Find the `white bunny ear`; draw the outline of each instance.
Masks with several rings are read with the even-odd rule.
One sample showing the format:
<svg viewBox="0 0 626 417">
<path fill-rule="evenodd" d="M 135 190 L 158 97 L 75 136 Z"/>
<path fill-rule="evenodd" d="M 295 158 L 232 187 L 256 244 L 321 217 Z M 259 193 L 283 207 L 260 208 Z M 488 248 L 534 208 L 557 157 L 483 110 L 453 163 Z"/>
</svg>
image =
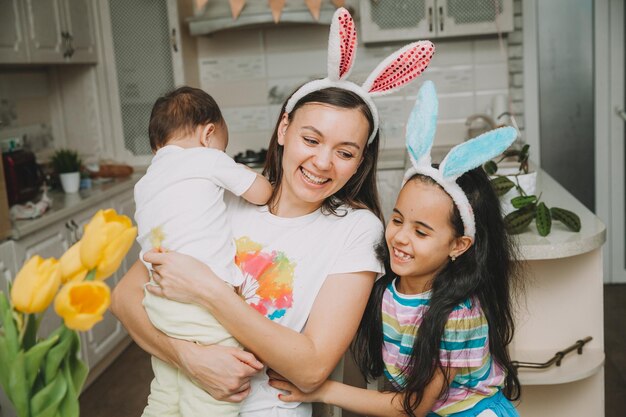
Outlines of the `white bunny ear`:
<svg viewBox="0 0 626 417">
<path fill-rule="evenodd" d="M 388 94 L 397 90 L 421 74 L 429 64 L 435 50 L 434 45 L 429 41 L 420 41 L 408 45 L 395 52 L 380 63 L 377 68 L 373 71 L 362 86 L 362 88 L 370 93 L 373 97 Z"/>
<path fill-rule="evenodd" d="M 503 152 L 514 142 L 517 137 L 518 133 L 516 129 L 512 127 L 503 127 L 485 133 L 471 140 L 454 147 L 443 160 L 439 169 L 445 179 L 455 179 L 464 173 L 479 166 Z"/>
<path fill-rule="evenodd" d="M 421 166 L 431 167 L 431 158 L 430 154 L 436 129 L 436 125 L 438 110 L 438 101 L 434 84 L 430 81 L 425 81 L 420 89 L 414 106 L 407 122 L 406 135 L 406 144 L 414 167 Z"/>
<path fill-rule="evenodd" d="M 355 25 L 353 19 L 350 14 L 345 8 L 342 7 L 337 9 L 333 16 L 330 30 L 328 50 L 328 78 L 332 81 L 338 81 L 347 78 L 352 68 L 356 53 L 357 43 L 357 38 Z"/>
</svg>

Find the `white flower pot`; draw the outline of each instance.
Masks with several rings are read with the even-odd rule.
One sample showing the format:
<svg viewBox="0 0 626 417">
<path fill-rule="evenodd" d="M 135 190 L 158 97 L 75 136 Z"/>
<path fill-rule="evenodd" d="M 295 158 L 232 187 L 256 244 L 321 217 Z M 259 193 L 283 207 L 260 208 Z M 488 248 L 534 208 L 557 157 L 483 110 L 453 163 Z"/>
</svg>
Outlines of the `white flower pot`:
<svg viewBox="0 0 626 417">
<path fill-rule="evenodd" d="M 64 173 L 60 174 L 60 178 L 63 189 L 65 193 L 77 193 L 79 189 L 80 181 L 80 172 L 72 172 L 70 173 Z"/>
<path fill-rule="evenodd" d="M 518 172 L 518 168 L 499 168 L 497 174 L 500 175 L 504 175 L 515 184 L 519 184 L 526 194 L 527 195 L 536 195 L 536 189 L 537 171 L 526 174 L 513 175 Z M 507 193 L 500 197 L 503 216 L 516 210 L 511 203 L 511 199 L 520 195 L 517 188 L 513 188 L 507 192 Z"/>
</svg>

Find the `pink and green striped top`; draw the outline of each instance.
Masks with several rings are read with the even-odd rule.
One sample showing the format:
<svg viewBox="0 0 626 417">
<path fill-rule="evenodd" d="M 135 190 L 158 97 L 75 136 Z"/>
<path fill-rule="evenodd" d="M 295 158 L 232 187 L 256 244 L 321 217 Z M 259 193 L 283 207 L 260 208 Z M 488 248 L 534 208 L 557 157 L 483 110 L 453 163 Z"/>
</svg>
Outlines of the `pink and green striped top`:
<svg viewBox="0 0 626 417">
<path fill-rule="evenodd" d="M 493 360 L 489 350 L 488 322 L 477 300 L 469 299 L 453 309 L 445 326 L 443 337 L 440 343 L 440 359 L 443 365 L 457 368 L 457 373 L 449 388 L 447 399 L 440 399 L 433 408 L 434 412 L 443 416 L 470 409 L 481 400 L 495 394 L 503 387 L 505 375 L 503 368 Z M 394 280 L 385 291 L 382 304 L 383 334 L 384 338 L 383 355 L 386 378 L 400 391 L 404 385 L 404 378 L 402 372 L 409 360 L 417 333 L 425 313 L 429 307 L 431 291 L 413 295 L 407 295 L 397 292 Z"/>
</svg>

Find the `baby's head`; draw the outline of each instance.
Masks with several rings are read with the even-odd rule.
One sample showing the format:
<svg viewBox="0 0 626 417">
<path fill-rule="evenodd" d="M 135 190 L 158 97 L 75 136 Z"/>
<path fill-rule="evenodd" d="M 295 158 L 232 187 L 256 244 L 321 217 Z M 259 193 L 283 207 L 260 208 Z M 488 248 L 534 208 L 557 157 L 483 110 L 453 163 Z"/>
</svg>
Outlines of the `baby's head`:
<svg viewBox="0 0 626 417">
<path fill-rule="evenodd" d="M 149 135 L 151 147 L 154 153 L 160 148 L 168 144 L 175 144 L 185 147 L 206 147 L 224 150 L 228 143 L 228 131 L 225 121 L 217 104 L 213 98 L 201 89 L 185 86 L 177 89 L 157 99 L 152 110 L 149 125 Z"/>
</svg>

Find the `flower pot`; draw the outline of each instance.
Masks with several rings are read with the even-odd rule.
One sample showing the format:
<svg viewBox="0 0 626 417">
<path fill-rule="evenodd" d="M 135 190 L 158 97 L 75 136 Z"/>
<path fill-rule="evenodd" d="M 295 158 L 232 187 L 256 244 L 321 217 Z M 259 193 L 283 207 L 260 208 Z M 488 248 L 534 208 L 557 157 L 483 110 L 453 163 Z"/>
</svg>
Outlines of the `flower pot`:
<svg viewBox="0 0 626 417">
<path fill-rule="evenodd" d="M 497 173 L 505 176 L 515 184 L 519 184 L 526 195 L 535 195 L 536 189 L 537 171 L 527 173 L 517 174 L 518 170 L 517 168 L 500 168 Z M 503 216 L 516 210 L 511 203 L 511 199 L 520 195 L 520 194 L 517 188 L 513 188 L 507 192 L 507 193 L 500 197 Z"/>
<path fill-rule="evenodd" d="M 79 189 L 80 181 L 80 172 L 72 172 L 70 173 L 64 173 L 60 174 L 60 178 L 63 189 L 65 193 L 77 193 Z"/>
</svg>

